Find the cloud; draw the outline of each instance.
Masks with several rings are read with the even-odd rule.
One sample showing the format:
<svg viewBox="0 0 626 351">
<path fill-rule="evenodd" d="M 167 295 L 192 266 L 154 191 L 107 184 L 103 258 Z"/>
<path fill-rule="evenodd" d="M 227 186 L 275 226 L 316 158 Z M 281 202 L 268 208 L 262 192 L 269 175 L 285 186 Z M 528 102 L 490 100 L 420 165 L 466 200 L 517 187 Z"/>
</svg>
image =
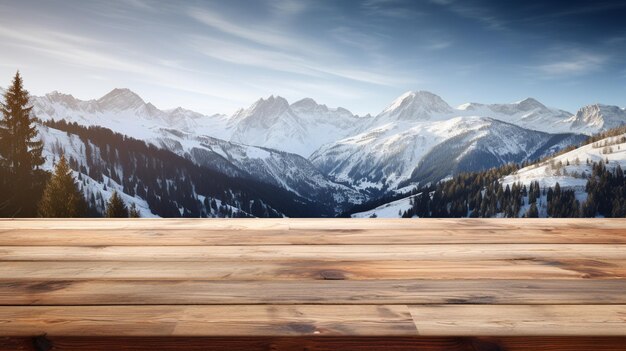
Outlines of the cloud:
<svg viewBox="0 0 626 351">
<path fill-rule="evenodd" d="M 351 27 L 345 26 L 340 26 L 330 30 L 331 37 L 336 41 L 342 44 L 368 51 L 378 50 L 383 47 L 384 40 L 388 40 L 388 37 L 377 33 L 361 31 Z"/>
<path fill-rule="evenodd" d="M 262 26 L 242 25 L 232 18 L 227 18 L 218 12 L 205 9 L 191 8 L 187 12 L 190 17 L 222 33 L 240 40 L 235 40 L 205 35 L 189 35 L 189 46 L 211 58 L 229 63 L 267 69 L 275 71 L 321 78 L 332 76 L 357 82 L 389 86 L 405 80 L 391 77 L 394 73 L 388 74 L 378 73 L 387 70 L 382 67 L 370 65 L 360 68 L 356 63 L 344 64 L 345 58 L 341 53 L 329 44 L 321 45 L 305 36 L 297 35 L 295 28 L 285 28 L 272 23 L 266 23 Z M 353 44 L 367 51 L 362 57 L 375 57 L 380 61 L 384 61 L 381 56 L 377 56 L 379 45 L 374 37 L 368 37 L 346 27 L 340 27 L 334 34 L 334 40 L 341 36 L 345 42 L 354 39 Z"/>
<path fill-rule="evenodd" d="M 399 80 L 388 75 L 376 73 L 371 70 L 365 70 L 349 67 L 344 67 L 339 64 L 330 64 L 321 62 L 313 58 L 271 50 L 256 48 L 228 41 L 198 36 L 194 36 L 188 44 L 205 55 L 218 60 L 230 63 L 273 70 L 283 72 L 315 77 L 325 77 L 332 76 L 366 83 L 391 86 L 397 84 Z"/>
<path fill-rule="evenodd" d="M 266 26 L 260 27 L 254 26 L 248 23 L 245 25 L 239 25 L 235 20 L 225 18 L 214 11 L 198 8 L 190 8 L 187 12 L 189 16 L 203 24 L 223 33 L 258 44 L 270 47 L 286 48 L 291 49 L 297 49 L 301 50 L 304 46 L 301 42 L 292 39 L 284 34 L 284 31 L 271 29 Z"/>
<path fill-rule="evenodd" d="M 154 61 L 144 57 L 124 57 L 110 53 L 112 44 L 87 37 L 56 31 L 46 30 L 36 27 L 22 28 L 18 31 L 0 26 L 0 36 L 3 44 L 21 48 L 37 53 L 46 57 L 45 62 L 45 67 L 56 67 L 48 60 L 51 58 L 74 68 L 81 67 L 96 70 L 92 71 L 87 70 L 85 75 L 92 79 L 104 78 L 108 72 L 123 72 L 130 79 L 166 88 L 208 96 L 227 101 L 238 101 L 241 96 L 251 100 L 254 94 L 241 83 L 233 84 L 228 84 L 225 78 L 220 86 L 204 84 L 204 80 L 198 79 L 201 75 L 222 78 L 205 72 L 194 72 L 174 62 L 160 60 Z M 20 62 L 20 67 L 25 66 Z"/>
<path fill-rule="evenodd" d="M 538 65 L 534 68 L 544 76 L 549 78 L 553 78 L 584 75 L 601 70 L 609 60 L 608 56 L 600 54 L 580 52 L 573 53 L 570 53 L 566 58 Z"/>
<path fill-rule="evenodd" d="M 501 30 L 505 29 L 506 25 L 505 21 L 498 17 L 491 11 L 484 7 L 468 4 L 467 1 L 459 2 L 455 0 L 429 0 L 435 4 L 441 6 L 453 13 L 461 17 L 467 18 L 484 24 L 488 29 L 495 30 Z"/>
<path fill-rule="evenodd" d="M 402 0 L 366 0 L 361 4 L 361 8 L 370 16 L 394 18 L 397 19 L 414 19 L 423 14 L 410 6 L 411 2 Z"/>
<path fill-rule="evenodd" d="M 448 48 L 452 46 L 453 42 L 452 41 L 444 40 L 437 40 L 439 41 L 432 40 L 427 46 L 426 44 L 426 49 L 429 50 L 434 51 L 443 50 Z"/>
<path fill-rule="evenodd" d="M 302 0 L 273 0 L 269 2 L 270 9 L 271 8 L 276 16 L 287 16 L 289 17 L 301 14 L 310 6 L 306 1 Z"/>
</svg>

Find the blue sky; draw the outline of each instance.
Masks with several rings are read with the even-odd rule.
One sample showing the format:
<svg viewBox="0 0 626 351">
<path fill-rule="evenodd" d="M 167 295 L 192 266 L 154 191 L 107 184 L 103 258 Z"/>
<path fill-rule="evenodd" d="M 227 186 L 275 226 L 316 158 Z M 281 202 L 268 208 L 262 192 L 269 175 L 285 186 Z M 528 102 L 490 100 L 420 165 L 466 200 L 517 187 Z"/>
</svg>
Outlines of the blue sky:
<svg viewBox="0 0 626 351">
<path fill-rule="evenodd" d="M 531 96 L 547 104 L 574 112 L 582 105 L 599 102 L 626 107 L 626 1 L 490 1 L 454 0 L 283 0 L 175 1 L 125 0 L 96 1 L 82 0 L 2 0 L 0 4 L 0 86 L 6 86 L 17 68 L 22 71 L 27 88 L 37 96 L 56 90 L 84 99 L 96 98 L 116 87 L 130 88 L 160 108 L 186 107 L 205 113 L 230 113 L 270 94 L 281 95 L 292 101 L 305 97 L 311 97 L 330 106 L 341 106 L 360 114 L 379 112 L 396 97 L 408 90 L 428 90 L 440 95 L 452 105 L 468 102 L 512 102 Z"/>
</svg>

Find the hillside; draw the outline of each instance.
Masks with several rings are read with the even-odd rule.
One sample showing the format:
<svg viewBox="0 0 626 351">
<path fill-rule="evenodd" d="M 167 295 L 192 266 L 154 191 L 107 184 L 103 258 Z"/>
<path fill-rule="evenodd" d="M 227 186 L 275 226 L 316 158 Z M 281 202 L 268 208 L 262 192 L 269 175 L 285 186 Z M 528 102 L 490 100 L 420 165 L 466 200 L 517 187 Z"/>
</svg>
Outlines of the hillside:
<svg viewBox="0 0 626 351">
<path fill-rule="evenodd" d="M 554 155 L 537 162 L 520 167 L 514 165 L 493 169 L 483 172 L 462 174 L 440 183 L 433 188 L 412 190 L 417 194 L 385 204 L 378 205 L 369 210 L 353 213 L 352 217 L 511 217 L 535 216 L 543 217 L 619 217 L 626 214 L 626 180 L 622 170 L 626 165 L 626 128 L 619 127 L 589 138 L 583 145 Z"/>
</svg>

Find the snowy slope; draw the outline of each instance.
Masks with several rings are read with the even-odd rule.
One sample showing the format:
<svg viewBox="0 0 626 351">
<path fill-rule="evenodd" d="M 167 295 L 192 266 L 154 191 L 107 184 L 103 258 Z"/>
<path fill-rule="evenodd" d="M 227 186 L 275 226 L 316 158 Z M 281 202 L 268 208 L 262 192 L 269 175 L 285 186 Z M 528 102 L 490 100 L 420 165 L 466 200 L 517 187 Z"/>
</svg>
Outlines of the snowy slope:
<svg viewBox="0 0 626 351">
<path fill-rule="evenodd" d="M 40 126 L 38 131 L 40 138 L 44 143 L 44 150 L 42 154 L 45 158 L 45 162 L 42 168 L 51 172 L 54 170 L 54 164 L 62 153 L 68 159 L 85 160 L 85 144 L 79 137 L 51 128 Z M 127 206 L 135 205 L 139 212 L 142 218 L 151 217 L 159 217 L 152 213 L 146 201 L 136 196 L 131 196 L 123 192 L 123 187 L 110 178 L 106 178 L 103 182 L 99 182 L 91 178 L 86 174 L 77 172 L 75 169 L 72 173 L 87 201 L 93 196 L 97 199 L 102 199 L 104 203 L 108 202 L 115 189 L 122 198 Z M 100 207 L 99 210 L 104 213 L 104 207 Z M 105 183 L 107 186 L 105 190 Z"/>
<path fill-rule="evenodd" d="M 561 187 L 582 189 L 586 186 L 588 176 L 592 173 L 592 162 L 609 161 L 606 165 L 607 169 L 612 169 L 618 165 L 626 169 L 626 134 L 623 135 L 609 137 L 593 143 L 585 145 L 563 154 L 549 159 L 541 163 L 522 168 L 513 174 L 506 177 L 502 180 L 504 185 L 516 182 L 521 182 L 528 185 L 531 182 L 538 181 L 541 187 L 552 187 L 558 182 Z"/>
<path fill-rule="evenodd" d="M 501 165 L 510 162 L 518 162 L 539 157 L 550 152 L 579 141 L 579 137 L 568 135 L 553 136 L 549 134 L 525 129 L 489 118 L 479 117 L 457 117 L 440 121 L 392 122 L 360 134 L 322 147 L 311 156 L 311 161 L 322 171 L 328 174 L 338 182 L 344 182 L 359 188 L 371 188 L 381 189 L 385 187 L 393 189 L 407 182 L 421 183 L 437 181 L 460 171 L 474 171 Z"/>
<path fill-rule="evenodd" d="M 230 140 L 239 143 L 266 147 L 298 154 L 307 157 L 322 145 L 345 137 L 354 133 L 357 129 L 368 118 L 361 118 L 342 108 L 329 108 L 325 105 L 317 104 L 314 100 L 309 98 L 298 101 L 290 105 L 285 99 L 279 96 L 271 96 L 266 99 L 260 99 L 248 108 L 240 110 L 232 116 L 229 122 L 233 129 Z"/>
<path fill-rule="evenodd" d="M 362 212 L 355 213 L 350 216 L 353 218 L 402 218 L 402 213 L 408 209 L 412 206 L 411 202 L 417 195 L 413 195 L 394 201 L 382 205 L 370 210 Z"/>
<path fill-rule="evenodd" d="M 84 133 L 80 136 L 67 132 L 45 126 L 38 126 L 39 134 L 44 144 L 45 169 L 51 170 L 54 164 L 61 154 L 65 155 L 73 166 L 75 178 L 79 181 L 86 199 L 102 213 L 105 205 L 114 190 L 118 191 L 127 205 L 135 203 L 143 217 L 154 217 L 159 212 L 150 202 L 151 195 L 155 204 L 169 216 L 193 215 L 192 211 L 203 204 L 200 215 L 210 217 L 252 216 L 252 202 L 261 202 L 257 209 L 273 216 L 281 215 L 280 211 L 272 207 L 271 203 L 276 203 L 276 195 L 278 188 L 265 186 L 257 182 L 237 179 L 229 180 L 227 176 L 192 166 L 191 162 L 175 156 L 168 152 L 155 152 L 154 149 L 137 147 L 136 142 L 117 144 L 102 144 L 102 133 Z M 301 198 L 291 199 L 289 195 L 284 194 L 277 200 L 282 201 L 303 203 Z M 175 212 L 168 211 L 162 207 L 161 199 L 167 201 Z M 106 145 L 106 149 L 101 149 L 90 137 L 96 135 L 102 145 Z M 181 167 L 164 169 L 164 162 L 173 162 Z M 112 159 L 110 155 L 122 155 L 121 159 Z M 262 196 L 270 192 L 268 203 Z M 93 173 L 98 180 L 89 176 Z M 226 197 L 227 203 L 220 199 Z M 150 168 L 157 171 L 145 171 Z M 158 165 L 152 167 L 143 165 Z"/>
<path fill-rule="evenodd" d="M 198 137 L 193 140 L 199 143 L 186 151 L 191 159 L 197 163 L 211 168 L 211 163 L 206 160 L 216 159 L 214 155 L 218 155 L 238 169 L 243 171 L 255 179 L 278 186 L 295 193 L 304 198 L 323 203 L 334 204 L 338 211 L 344 209 L 345 205 L 360 203 L 364 200 L 364 196 L 357 191 L 344 185 L 335 183 L 319 171 L 306 159 L 298 155 L 266 148 L 231 143 L 219 139 L 208 137 Z"/>
</svg>

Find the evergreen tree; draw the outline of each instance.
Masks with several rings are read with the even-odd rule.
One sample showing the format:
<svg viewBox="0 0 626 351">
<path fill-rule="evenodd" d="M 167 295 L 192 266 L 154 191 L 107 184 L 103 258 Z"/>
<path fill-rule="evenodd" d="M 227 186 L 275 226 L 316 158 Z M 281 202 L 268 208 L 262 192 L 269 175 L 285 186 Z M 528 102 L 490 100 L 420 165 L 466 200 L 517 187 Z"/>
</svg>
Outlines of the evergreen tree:
<svg viewBox="0 0 626 351">
<path fill-rule="evenodd" d="M 55 167 L 54 174 L 47 184 L 38 208 L 38 215 L 41 217 L 56 217 L 60 218 L 77 217 L 84 217 L 87 205 L 73 178 L 68 164 L 64 156 L 61 156 Z"/>
<path fill-rule="evenodd" d="M 536 203 L 533 202 L 527 212 L 526 217 L 531 218 L 538 218 L 539 215 L 537 205 L 536 207 Z"/>
<path fill-rule="evenodd" d="M 29 101 L 28 92 L 24 89 L 22 79 L 18 71 L 10 87 L 6 91 L 4 97 L 4 103 L 0 104 L 0 110 L 2 114 L 0 121 L 0 167 L 3 171 L 0 175 L 0 210 L 4 216 L 34 216 L 36 212 L 36 205 L 40 199 L 48 174 L 38 168 L 45 162 L 42 156 L 43 143 L 37 137 L 37 130 L 34 124 L 36 118 L 31 114 L 32 106 L 28 106 Z"/>
<path fill-rule="evenodd" d="M 120 196 L 115 190 L 106 206 L 106 217 L 113 218 L 129 218 L 129 210 Z"/>
<path fill-rule="evenodd" d="M 132 218 L 140 218 L 140 214 L 134 202 L 130 207 L 129 212 L 129 217 Z"/>
</svg>

